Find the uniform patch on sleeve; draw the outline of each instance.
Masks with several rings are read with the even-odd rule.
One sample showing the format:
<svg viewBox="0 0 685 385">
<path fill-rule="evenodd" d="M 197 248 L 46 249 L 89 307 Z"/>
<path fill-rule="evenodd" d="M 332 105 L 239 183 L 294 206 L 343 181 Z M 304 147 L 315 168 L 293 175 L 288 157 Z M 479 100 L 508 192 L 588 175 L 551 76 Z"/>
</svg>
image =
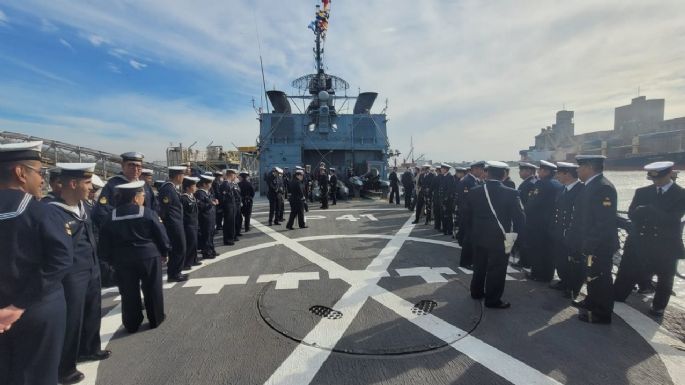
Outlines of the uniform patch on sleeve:
<svg viewBox="0 0 685 385">
<path fill-rule="evenodd" d="M 610 198 L 609 197 L 605 197 L 603 200 L 602 205 L 605 207 L 610 207 L 612 206 L 612 202 Z"/>
<path fill-rule="evenodd" d="M 108 197 L 102 196 L 99 199 L 99 203 L 103 205 L 106 205 L 108 201 L 107 198 Z"/>
<path fill-rule="evenodd" d="M 169 197 L 164 197 L 162 200 L 162 201 L 164 204 L 168 204 L 170 202 Z"/>
<path fill-rule="evenodd" d="M 72 236 L 72 233 L 71 228 L 69 224 L 70 223 L 65 223 L 65 231 L 68 236 Z"/>
</svg>

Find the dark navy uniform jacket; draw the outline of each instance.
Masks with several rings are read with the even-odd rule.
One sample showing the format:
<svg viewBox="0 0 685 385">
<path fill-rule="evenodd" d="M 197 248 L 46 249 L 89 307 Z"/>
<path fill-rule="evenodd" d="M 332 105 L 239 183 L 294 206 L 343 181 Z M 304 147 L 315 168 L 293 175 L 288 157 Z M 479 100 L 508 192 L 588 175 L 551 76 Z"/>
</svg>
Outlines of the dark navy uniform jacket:
<svg viewBox="0 0 685 385">
<path fill-rule="evenodd" d="M 153 258 L 167 255 L 170 248 L 169 239 L 158 215 L 153 211 L 143 206 L 139 206 L 131 203 L 119 207 L 112 212 L 112 216 L 102 224 L 99 246 L 99 253 L 102 258 L 116 266 L 139 259 Z"/>
<path fill-rule="evenodd" d="M 563 187 L 559 182 L 551 178 L 546 179 L 541 179 L 536 182 L 525 206 L 526 222 L 526 227 L 534 230 L 546 229 L 550 222 L 554 208 L 555 201 L 557 194 Z"/>
<path fill-rule="evenodd" d="M 62 292 L 62 280 L 71 267 L 73 260 L 73 248 L 67 225 L 61 218 L 57 209 L 35 200 L 31 195 L 19 190 L 6 189 L 0 191 L 0 270 L 0 308 L 11 305 L 25 309 L 51 295 Z"/>
<path fill-rule="evenodd" d="M 460 208 L 465 202 L 466 197 L 469 191 L 478 185 L 478 183 L 476 179 L 473 175 L 469 173 L 464 176 L 458 183 L 457 188 L 457 204 Z"/>
<path fill-rule="evenodd" d="M 322 194 L 327 193 L 329 189 L 329 181 L 328 176 L 324 171 L 317 176 L 320 192 Z"/>
<path fill-rule="evenodd" d="M 474 244 L 483 248 L 496 249 L 504 249 L 504 236 L 488 204 L 483 186 L 474 187 L 467 195 L 462 215 L 463 221 L 471 230 L 471 239 Z M 518 191 L 504 186 L 501 182 L 490 180 L 486 182 L 491 201 L 498 218 L 505 231 L 520 233 L 525 223 L 525 215 L 522 209 Z"/>
<path fill-rule="evenodd" d="M 195 193 L 195 197 L 197 202 L 198 214 L 198 223 L 203 224 L 209 227 L 213 226 L 215 219 L 215 207 L 212 203 L 213 196 L 210 193 L 202 189 L 198 189 Z"/>
<path fill-rule="evenodd" d="M 626 242 L 631 244 L 635 243 L 639 250 L 643 251 L 641 255 L 647 254 L 667 259 L 683 258 L 685 253 L 682 240 L 681 219 L 685 214 L 685 189 L 674 183 L 660 198 L 657 194 L 657 187 L 653 185 L 637 189 L 630 206 L 628 214 L 633 224 L 633 228 Z"/>
<path fill-rule="evenodd" d="M 396 172 L 394 171 L 392 171 L 389 175 L 389 181 L 391 186 L 394 187 L 398 187 L 399 183 L 399 179 Z"/>
<path fill-rule="evenodd" d="M 223 207 L 240 205 L 240 199 L 239 192 L 237 195 L 235 192 L 235 183 L 230 182 L 227 180 L 221 184 L 220 189 L 220 197 L 219 199 Z"/>
<path fill-rule="evenodd" d="M 561 242 L 567 250 L 576 253 L 580 251 L 580 234 L 579 207 L 580 203 L 579 199 L 584 188 L 583 182 L 578 182 L 568 191 L 565 186 L 558 194 L 556 198 L 550 229 L 551 237 L 557 242 Z"/>
<path fill-rule="evenodd" d="M 289 199 L 291 204 L 299 206 L 303 204 L 306 201 L 305 194 L 304 182 L 294 178 L 290 185 L 290 194 Z"/>
<path fill-rule="evenodd" d="M 69 232 L 73 241 L 73 265 L 69 272 L 75 272 L 94 269 L 99 270 L 99 264 L 97 254 L 97 247 L 91 221 L 88 215 L 88 210 L 83 202 L 78 205 L 79 213 L 73 212 L 62 200 L 58 198 L 48 204 L 57 209 L 59 214 L 62 219 L 69 227 Z"/>
<path fill-rule="evenodd" d="M 252 201 L 255 195 L 255 191 L 253 186 L 252 185 L 249 181 L 244 180 L 239 182 L 238 185 L 243 203 L 246 204 Z"/>
<path fill-rule="evenodd" d="M 183 206 L 180 198 L 180 194 L 177 190 L 173 183 L 166 181 L 158 190 L 158 195 L 160 208 L 159 213 L 165 227 L 169 228 L 180 229 L 181 233 L 183 230 Z"/>
<path fill-rule="evenodd" d="M 104 187 L 103 187 L 92 214 L 93 223 L 99 227 L 103 222 L 105 220 L 110 217 L 115 203 L 115 187 L 122 184 L 131 182 L 120 173 L 109 179 Z M 157 211 L 159 208 L 155 199 L 154 193 L 151 187 L 147 183 L 144 185 L 145 193 L 145 207 Z"/>
<path fill-rule="evenodd" d="M 439 198 L 440 191 L 440 187 L 442 183 L 442 180 L 444 176 L 442 174 L 438 174 L 432 176 L 430 187 L 432 195 L 435 199 Z"/>
<path fill-rule="evenodd" d="M 514 189 L 516 188 L 515 182 L 512 181 L 510 177 L 508 177 L 502 182 L 505 187 L 508 187 Z"/>
<path fill-rule="evenodd" d="M 403 173 L 401 178 L 401 182 L 405 190 L 412 189 L 413 187 L 414 182 L 412 173 L 408 170 Z"/>
<path fill-rule="evenodd" d="M 443 202 L 452 202 L 455 196 L 457 189 L 457 182 L 450 174 L 443 176 L 440 180 L 440 187 L 439 185 L 440 192 L 440 196 Z"/>
<path fill-rule="evenodd" d="M 183 221 L 184 227 L 189 228 L 198 228 L 198 205 L 197 201 L 194 196 L 185 193 L 181 195 L 181 200 L 183 207 Z"/>
<path fill-rule="evenodd" d="M 612 183 L 601 174 L 599 174 L 587 184 L 580 198 L 580 204 L 581 208 L 580 212 L 581 222 L 582 251 L 584 255 L 591 255 L 595 256 L 600 253 L 608 254 L 612 254 L 620 247 L 617 230 L 617 193 Z"/>
<path fill-rule="evenodd" d="M 331 174 L 330 177 L 329 181 L 330 187 L 334 193 L 336 192 L 338 179 L 336 174 Z"/>
<path fill-rule="evenodd" d="M 531 176 L 526 179 L 519 185 L 518 190 L 520 194 L 520 198 L 524 206 L 524 208 L 527 203 L 530 195 L 533 189 L 535 188 L 536 178 L 535 176 Z"/>
</svg>

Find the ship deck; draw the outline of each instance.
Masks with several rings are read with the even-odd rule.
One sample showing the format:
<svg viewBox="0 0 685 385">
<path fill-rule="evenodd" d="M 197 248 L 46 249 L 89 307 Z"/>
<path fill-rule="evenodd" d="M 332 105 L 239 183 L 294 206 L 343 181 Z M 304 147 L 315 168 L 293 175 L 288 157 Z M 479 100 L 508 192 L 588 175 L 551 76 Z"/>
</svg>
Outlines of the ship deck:
<svg viewBox="0 0 685 385">
<path fill-rule="evenodd" d="M 429 226 L 411 224 L 413 216 L 404 208 L 377 201 L 340 202 L 328 210 L 310 210 L 307 229 L 287 231 L 285 225 L 265 227 L 268 204 L 261 200 L 255 205 L 254 228 L 232 247 L 218 247 L 221 256 L 194 269 L 188 282 L 164 285 L 167 320 L 157 329 L 149 329 L 145 321 L 140 332 L 131 335 L 122 330 L 116 288 L 103 289 L 103 345 L 114 352 L 109 360 L 78 365 L 86 375 L 85 383 L 110 384 L 300 384 L 603 384 L 685 384 L 685 348 L 683 328 L 685 308 L 685 285 L 676 277 L 676 293 L 662 322 L 647 316 L 648 298 L 634 294 L 626 304 L 617 304 L 612 325 L 591 325 L 578 321 L 567 300 L 546 285 L 526 280 L 522 272 L 509 269 L 504 298 L 513 304 L 510 310 L 489 310 L 469 297 L 470 272 L 457 267 L 460 249 L 451 237 L 438 234 Z"/>
</svg>

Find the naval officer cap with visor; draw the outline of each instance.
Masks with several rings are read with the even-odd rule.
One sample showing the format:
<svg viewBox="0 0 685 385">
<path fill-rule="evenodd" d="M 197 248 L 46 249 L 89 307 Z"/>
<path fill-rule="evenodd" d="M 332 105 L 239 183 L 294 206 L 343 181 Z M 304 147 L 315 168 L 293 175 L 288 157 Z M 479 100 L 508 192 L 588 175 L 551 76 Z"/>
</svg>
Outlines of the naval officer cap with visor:
<svg viewBox="0 0 685 385">
<path fill-rule="evenodd" d="M 540 166 L 538 167 L 554 171 L 558 170 L 557 169 L 557 165 L 551 162 L 545 160 L 541 160 L 540 162 Z"/>
<path fill-rule="evenodd" d="M 670 176 L 674 166 L 674 162 L 668 161 L 662 161 L 658 162 L 654 162 L 644 166 L 644 170 L 647 171 L 647 179 L 652 180 L 660 178 L 667 176 Z"/>
<path fill-rule="evenodd" d="M 180 174 L 185 172 L 187 168 L 184 166 L 169 166 L 168 168 L 169 176 L 172 176 Z"/>
<path fill-rule="evenodd" d="M 558 162 L 556 163 L 557 169 L 558 171 L 562 171 L 573 170 L 577 169 L 579 166 L 580 165 L 568 162 Z"/>
<path fill-rule="evenodd" d="M 509 169 L 509 165 L 507 163 L 499 161 L 483 161 L 483 167 L 486 169 L 490 169 L 490 168 L 507 170 Z"/>
<path fill-rule="evenodd" d="M 537 170 L 538 168 L 538 166 L 528 162 L 519 162 L 519 169 L 526 169 Z"/>
<path fill-rule="evenodd" d="M 5 163 L 30 160 L 41 161 L 41 156 L 43 141 L 33 141 L 31 142 L 24 142 L 16 143 L 0 144 L 0 163 Z"/>
<path fill-rule="evenodd" d="M 485 168 L 486 166 L 489 162 L 483 161 L 478 161 L 470 164 L 470 167 L 471 169 L 476 168 Z"/>
<path fill-rule="evenodd" d="M 202 176 L 201 174 L 199 178 L 204 181 L 213 182 L 215 179 L 215 177 L 211 175 L 203 174 Z"/>
<path fill-rule="evenodd" d="M 120 155 L 122 159 L 123 162 L 130 161 L 138 162 L 142 162 L 144 158 L 143 154 L 139 152 L 127 152 Z"/>
</svg>

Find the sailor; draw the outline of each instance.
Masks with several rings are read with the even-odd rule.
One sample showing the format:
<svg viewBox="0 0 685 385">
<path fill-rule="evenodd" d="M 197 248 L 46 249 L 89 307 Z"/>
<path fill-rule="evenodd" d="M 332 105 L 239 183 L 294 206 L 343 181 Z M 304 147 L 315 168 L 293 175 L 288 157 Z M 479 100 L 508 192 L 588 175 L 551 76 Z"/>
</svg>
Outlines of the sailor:
<svg viewBox="0 0 685 385">
<path fill-rule="evenodd" d="M 516 187 L 515 183 L 510 177 L 510 170 L 508 167 L 505 171 L 505 178 L 503 181 L 503 185 L 510 188 L 516 189 Z"/>
<path fill-rule="evenodd" d="M 319 192 L 321 204 L 321 209 L 328 209 L 329 181 L 328 175 L 326 171 L 325 165 L 322 163 L 319 169 L 319 173 L 317 179 L 319 187 Z"/>
<path fill-rule="evenodd" d="M 254 188 L 251 183 L 249 179 L 249 173 L 246 171 L 242 171 L 239 176 L 240 176 L 240 181 L 238 184 L 240 191 L 242 203 L 242 209 L 241 209 L 244 220 L 244 226 L 245 232 L 250 232 L 250 221 L 252 213 L 253 203 L 255 192 Z M 285 178 L 284 181 L 285 184 Z"/>
<path fill-rule="evenodd" d="M 485 165 L 485 161 L 478 161 L 470 165 L 467 174 L 462 178 L 457 186 L 457 205 L 460 216 L 459 230 L 456 237 L 458 242 L 462 247 L 460 258 L 459 267 L 471 268 L 473 264 L 473 248 L 470 236 L 471 229 L 468 224 L 463 222 L 463 216 L 462 214 L 468 193 L 479 184 L 479 179 L 473 173 L 474 169 L 481 176 Z"/>
<path fill-rule="evenodd" d="M 588 293 L 583 301 L 572 301 L 572 306 L 580 309 L 579 319 L 584 322 L 597 323 L 610 323 L 613 309 L 613 296 L 612 277 L 613 255 L 620 248 L 617 230 L 617 195 L 616 190 L 609 180 L 603 176 L 604 161 L 605 157 L 601 155 L 577 155 L 576 160 L 579 165 L 578 172 L 579 178 L 586 185 L 580 197 L 580 207 L 581 251 L 585 258 L 588 276 L 586 280 Z"/>
<path fill-rule="evenodd" d="M 197 202 L 198 210 L 198 249 L 201 251 L 203 259 L 214 259 L 216 255 L 213 239 L 215 231 L 215 223 L 216 217 L 215 210 L 218 204 L 218 200 L 214 198 L 210 190 L 216 177 L 209 175 L 201 175 L 200 180 L 197 184 L 197 190 L 194 194 Z"/>
<path fill-rule="evenodd" d="M 240 236 L 242 236 L 242 227 L 243 223 L 242 208 L 242 197 L 239 185 L 239 180 L 237 175 L 239 170 L 235 170 L 236 175 L 232 181 L 231 186 L 232 192 L 234 196 L 234 201 L 236 202 L 235 217 L 235 234 L 236 236 L 235 241 L 238 241 Z M 282 174 L 279 174 L 279 179 L 280 177 L 282 181 Z M 282 207 L 280 214 L 282 217 Z"/>
<path fill-rule="evenodd" d="M 477 184 L 478 185 L 483 184 L 487 174 L 485 170 L 486 166 L 487 165 L 485 161 L 479 161 L 471 164 L 470 167 L 471 171 L 469 172 L 476 178 Z"/>
<path fill-rule="evenodd" d="M 580 234 L 578 213 L 579 207 L 579 201 L 584 185 L 578 180 L 577 165 L 572 163 L 564 162 L 556 162 L 557 168 L 556 178 L 564 187 L 556 196 L 551 223 L 549 227 L 553 242 L 552 250 L 554 255 L 557 274 L 560 280 L 549 287 L 564 291 L 565 296 L 572 299 L 576 298 L 585 280 L 585 270 L 580 247 Z"/>
<path fill-rule="evenodd" d="M 236 198 L 233 185 L 238 171 L 234 169 L 228 169 L 226 172 L 226 178 L 220 187 L 220 197 L 219 201 L 223 208 L 224 217 L 223 232 L 223 244 L 226 245 L 232 246 L 237 239 L 236 232 L 236 211 L 239 211 L 240 202 L 236 201 Z"/>
<path fill-rule="evenodd" d="M 102 190 L 97 203 L 93 211 L 92 219 L 95 226 L 99 227 L 104 220 L 110 217 L 113 209 L 112 203 L 114 199 L 114 187 L 119 184 L 127 183 L 131 181 L 136 181 L 141 178 L 142 166 L 144 155 L 138 152 L 129 152 L 121 154 L 122 162 L 121 161 L 122 172 L 109 179 L 106 185 Z M 145 206 L 150 209 L 155 210 L 159 210 L 151 186 L 146 186 Z"/>
<path fill-rule="evenodd" d="M 557 193 L 561 191 L 563 187 L 555 178 L 557 167 L 554 163 L 542 160 L 538 170 L 538 179 L 525 206 L 526 220 L 524 246 L 531 262 L 531 271 L 526 277 L 532 280 L 549 283 L 554 278 L 554 259 L 552 247 L 552 241 L 549 231 L 549 226 L 551 222 Z"/>
<path fill-rule="evenodd" d="M 304 179 L 305 193 L 310 203 L 313 203 L 313 183 L 314 179 L 311 170 L 311 166 L 309 165 L 305 165 L 304 175 Z"/>
<path fill-rule="evenodd" d="M 266 180 L 268 189 L 267 196 L 269 203 L 269 210 L 268 225 L 270 226 L 274 224 L 279 225 L 279 207 L 278 196 L 283 187 L 279 180 L 278 176 L 280 168 L 278 167 L 273 167 L 272 172 L 267 176 Z"/>
<path fill-rule="evenodd" d="M 186 258 L 187 245 L 185 235 L 183 216 L 183 206 L 179 189 L 184 179 L 186 170 L 186 166 L 168 166 L 169 178 L 159 189 L 159 194 L 160 208 L 159 215 L 162 220 L 168 236 L 171 245 L 171 249 L 167 266 L 167 278 L 168 282 L 182 282 L 188 280 L 188 275 L 181 272 Z"/>
<path fill-rule="evenodd" d="M 475 250 L 473 274 L 471 282 L 471 297 L 475 299 L 485 299 L 485 307 L 500 309 L 510 308 L 510 304 L 501 299 L 504 290 L 508 258 L 504 245 L 505 241 L 505 233 L 518 233 L 524 225 L 525 220 L 517 190 L 503 186 L 502 181 L 505 175 L 506 163 L 495 161 L 487 161 L 487 180 L 484 185 L 476 187 L 466 195 L 462 215 L 464 224 L 471 230 L 471 241 Z"/>
<path fill-rule="evenodd" d="M 60 172 L 61 170 L 57 167 L 48 170 L 49 183 L 50 191 L 40 200 L 43 202 L 48 203 L 55 200 L 60 195 L 61 189 L 61 182 L 59 178 Z"/>
<path fill-rule="evenodd" d="M 426 201 L 428 193 L 429 188 L 427 186 L 426 179 L 429 174 L 431 165 L 425 163 L 417 177 L 417 200 L 416 207 L 415 220 L 411 223 L 415 224 L 419 223 L 420 217 L 423 212 Z"/>
<path fill-rule="evenodd" d="M 146 184 L 152 187 L 154 182 L 153 176 L 154 172 L 152 169 L 143 168 L 141 171 L 141 177 L 140 179 L 146 182 Z"/>
<path fill-rule="evenodd" d="M 452 237 L 456 239 L 456 235 L 457 235 L 460 224 L 460 218 L 458 206 L 459 194 L 459 187 L 461 180 L 465 177 L 468 172 L 468 168 L 459 166 L 455 168 L 454 180 L 454 184 L 453 205 L 453 214 L 452 212 L 453 220 L 453 228 Z"/>
<path fill-rule="evenodd" d="M 537 181 L 536 174 L 538 166 L 525 162 L 519 162 L 519 175 L 522 181 L 518 188 L 518 189 L 522 203 L 525 207 Z M 519 254 L 519 260 L 511 266 L 518 268 L 531 268 L 531 258 L 526 247 L 526 239 L 527 235 L 524 227 L 517 240 L 514 254 Z"/>
<path fill-rule="evenodd" d="M 685 214 L 685 190 L 671 180 L 674 163 L 669 161 L 650 163 L 644 167 L 648 179 L 652 181 L 652 185 L 637 189 L 630 205 L 628 214 L 633 224 L 633 229 L 629 234 L 624 247 L 624 252 L 614 286 L 615 301 L 625 301 L 636 283 L 644 281 L 646 277 L 650 278 L 654 274 L 658 275 L 656 289 L 649 314 L 659 317 L 663 316 L 671 295 L 678 260 L 685 257 L 685 252 L 682 239 L 681 219 Z"/>
<path fill-rule="evenodd" d="M 441 180 L 440 189 L 442 224 L 443 235 L 452 235 L 453 229 L 453 216 L 455 208 L 455 201 L 456 187 L 457 183 L 453 176 L 449 173 L 451 166 L 448 164 L 441 164 L 441 170 L 444 176 Z"/>
<path fill-rule="evenodd" d="M 97 175 L 93 174 L 91 181 L 92 187 L 89 193 L 88 198 L 84 203 L 89 211 L 89 216 L 96 203 L 97 197 L 99 195 L 99 191 L 105 186 L 105 182 Z"/>
<path fill-rule="evenodd" d="M 337 204 L 338 182 L 338 181 L 335 168 L 332 167 L 328 169 L 330 173 L 329 179 L 329 183 L 330 187 L 329 188 L 330 194 L 332 201 L 332 205 L 336 205 Z"/>
<path fill-rule="evenodd" d="M 288 167 L 284 167 L 283 170 L 284 170 L 283 174 L 284 194 L 284 199 L 288 200 L 289 188 L 289 183 L 292 179 L 292 175 Z"/>
<path fill-rule="evenodd" d="M 66 225 L 71 236 L 73 245 L 73 264 L 63 281 L 65 298 L 67 306 L 66 329 L 65 337 L 59 369 L 59 382 L 63 384 L 72 384 L 82 381 L 85 375 L 76 369 L 77 359 L 81 356 L 86 356 L 90 359 L 98 360 L 108 358 L 111 352 L 100 350 L 101 289 L 99 263 L 96 251 L 96 244 L 91 221 L 84 203 L 92 187 L 91 180 L 95 167 L 95 163 L 58 163 L 61 191 L 58 198 L 48 203 L 56 208 L 62 220 Z"/>
<path fill-rule="evenodd" d="M 401 182 L 403 187 L 405 208 L 411 210 L 412 197 L 414 192 L 414 180 L 412 172 L 410 167 L 407 167 L 401 178 Z"/>
<path fill-rule="evenodd" d="M 223 181 L 224 176 L 225 172 L 218 170 L 213 172 L 214 177 L 210 190 L 213 199 L 219 201 L 220 197 L 220 193 L 219 188 Z M 215 218 L 216 231 L 222 230 L 223 218 L 223 207 L 219 204 L 215 206 L 215 212 L 216 220 Z"/>
<path fill-rule="evenodd" d="M 296 170 L 294 178 L 290 186 L 291 189 L 289 197 L 290 208 L 291 208 L 288 221 L 285 227 L 289 230 L 293 230 L 294 219 L 297 218 L 299 228 L 308 228 L 305 223 L 304 214 L 306 202 L 304 183 L 304 172 L 301 170 Z"/>
<path fill-rule="evenodd" d="M 183 225 L 186 242 L 186 251 L 184 261 L 183 270 L 190 270 L 194 266 L 202 265 L 198 258 L 197 252 L 198 248 L 199 218 L 198 211 L 198 204 L 195 195 L 197 188 L 197 184 L 201 178 L 185 176 L 182 182 L 182 193 L 180 198 L 183 208 Z"/>
<path fill-rule="evenodd" d="M 111 216 L 102 226 L 99 252 L 102 258 L 107 260 L 115 266 L 122 308 L 122 324 L 129 333 L 135 333 L 143 322 L 142 308 L 144 304 L 150 328 L 157 328 L 165 320 L 162 286 L 162 261 L 167 259 L 170 243 L 166 230 L 156 212 L 144 206 L 144 181 L 136 181 L 116 186 L 116 206 Z M 174 171 L 183 177 L 185 171 L 176 169 Z M 144 297 L 144 302 L 140 298 L 141 289 Z M 162 213 L 166 210 L 162 204 Z"/>
<path fill-rule="evenodd" d="M 443 180 L 444 175 L 442 171 L 442 165 L 438 165 L 435 169 L 435 173 L 432 179 L 431 184 L 432 214 L 434 221 L 434 229 L 442 232 L 442 197 L 440 189 L 442 178 Z"/>
<path fill-rule="evenodd" d="M 58 380 L 58 368 L 63 345 L 66 325 L 66 306 L 62 282 L 73 261 L 73 244 L 67 226 L 56 208 L 37 201 L 42 195 L 43 172 L 41 168 L 41 157 L 42 141 L 20 143 L 0 144 L 0 249 L 0 351 L 0 378 L 3 384 L 55 385 Z"/>
<path fill-rule="evenodd" d="M 388 177 L 390 184 L 389 202 L 391 205 L 394 201 L 398 205 L 400 204 L 399 183 L 399 179 L 397 175 L 397 167 L 393 167 L 391 172 Z"/>
</svg>

